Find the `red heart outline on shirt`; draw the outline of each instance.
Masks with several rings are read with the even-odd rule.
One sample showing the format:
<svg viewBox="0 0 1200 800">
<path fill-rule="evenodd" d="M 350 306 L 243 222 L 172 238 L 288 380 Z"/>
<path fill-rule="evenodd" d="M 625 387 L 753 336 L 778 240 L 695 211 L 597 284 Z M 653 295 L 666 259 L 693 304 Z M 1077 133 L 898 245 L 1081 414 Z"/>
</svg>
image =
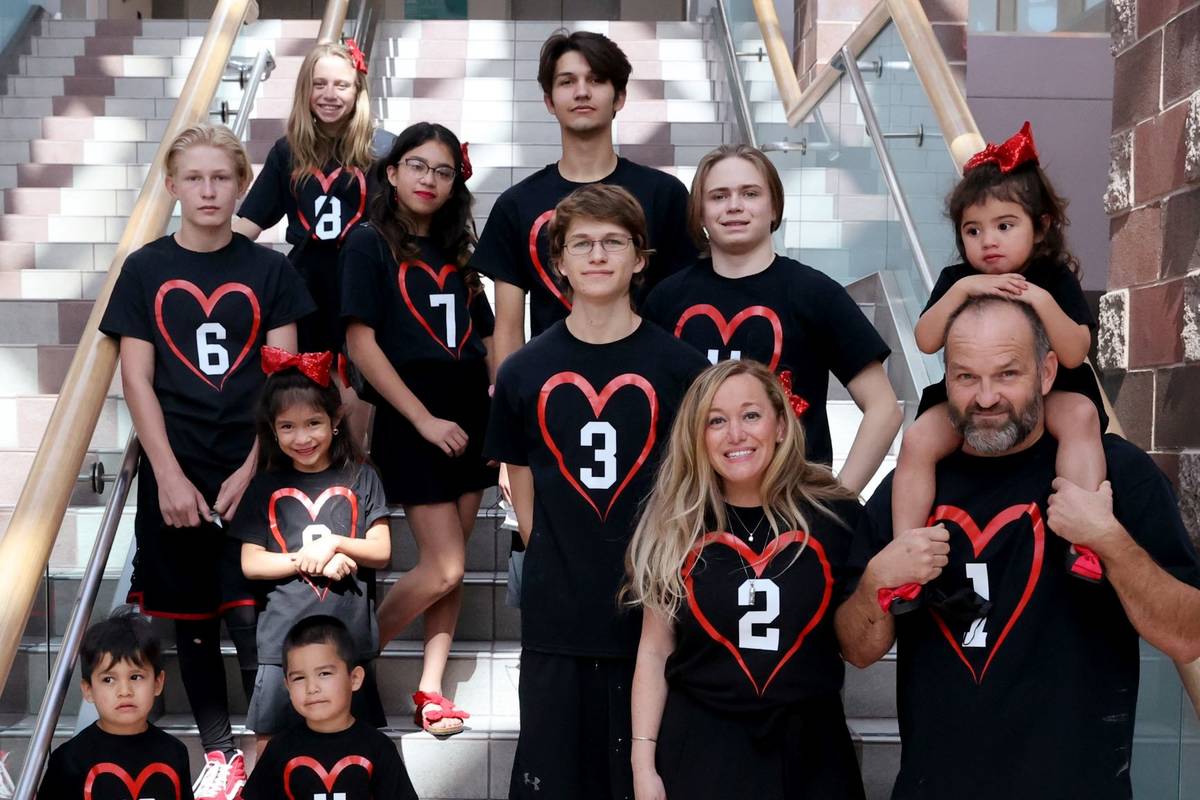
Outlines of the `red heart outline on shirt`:
<svg viewBox="0 0 1200 800">
<path fill-rule="evenodd" d="M 154 311 L 157 326 L 172 353 L 199 378 L 217 391 L 221 391 L 228 378 L 233 375 L 253 348 L 261 323 L 261 310 L 257 297 L 249 286 L 236 282 L 224 283 L 207 296 L 195 284 L 183 279 L 174 279 L 163 283 L 156 294 Z M 224 374 L 219 385 L 214 383 L 194 364 L 188 360 L 176 344 L 165 324 L 162 308 L 166 295 L 175 290 L 185 291 L 197 301 L 206 318 L 210 318 L 217 303 L 227 295 L 238 294 L 245 296 L 251 306 L 253 317 L 250 334 L 236 358 Z"/>
<path fill-rule="evenodd" d="M 596 512 L 602 521 L 606 519 L 617 499 L 646 461 L 654 445 L 658 415 L 658 404 L 654 388 L 643 376 L 633 373 L 627 373 L 614 377 L 598 395 L 586 377 L 574 372 L 561 372 L 550 377 L 544 384 L 539 393 L 538 406 L 538 420 L 544 442 L 555 456 L 561 473 L 568 482 Z M 602 512 L 583 486 L 582 487 L 567 468 L 561 451 L 553 440 L 547 425 L 546 414 L 549 397 L 554 390 L 563 385 L 575 386 L 587 399 L 597 420 L 609 400 L 620 389 L 632 386 L 641 390 L 649 403 L 650 417 L 646 439 L 636 460 L 625 477 L 616 488 L 605 510 Z"/>
<path fill-rule="evenodd" d="M 783 339 L 782 324 L 776 312 L 767 306 L 759 305 L 748 307 L 739 312 L 728 322 L 718 309 L 710 304 L 696 304 L 683 311 L 675 327 L 674 334 L 676 338 L 682 339 L 681 333 L 686 323 L 697 317 L 705 317 L 713 322 L 724 344 L 728 345 L 734 332 L 747 319 L 761 317 L 770 323 L 773 333 L 773 347 L 771 359 L 767 366 L 773 372 L 780 362 Z"/>
<path fill-rule="evenodd" d="M 315 167 L 311 171 L 311 176 L 316 179 L 322 190 L 322 195 L 329 195 L 330 189 L 337 178 L 343 171 L 353 179 L 357 180 L 359 187 L 359 205 L 356 213 L 343 227 L 336 241 L 341 241 L 361 218 L 364 214 L 367 196 L 367 188 L 365 176 L 357 167 L 345 168 L 340 166 L 327 176 Z M 297 202 L 297 215 L 303 227 L 316 241 L 321 241 L 306 218 Z"/>
<path fill-rule="evenodd" d="M 314 758 L 307 756 L 295 756 L 284 767 L 283 778 L 285 792 L 289 800 L 296 800 L 290 784 L 291 775 L 298 768 L 307 768 L 317 775 L 328 793 L 332 793 L 338 778 L 345 769 L 351 766 L 358 766 L 365 769 L 369 778 L 373 772 L 373 763 L 363 756 L 346 756 L 336 762 L 332 769 L 328 771 Z"/>
<path fill-rule="evenodd" d="M 314 523 L 324 504 L 332 497 L 339 496 L 347 499 L 351 507 L 351 524 L 348 538 L 355 538 L 357 533 L 358 506 L 356 496 L 350 488 L 342 486 L 332 486 L 327 488 L 320 494 L 315 502 L 303 491 L 291 487 L 278 489 L 271 495 L 268 505 L 268 514 L 269 528 L 282 553 L 288 553 L 285 539 L 279 529 L 276 508 L 277 502 L 286 496 L 299 501 L 305 508 Z M 319 590 L 310 576 L 300 573 L 300 577 L 308 583 L 322 602 L 328 594 L 329 586 Z"/>
<path fill-rule="evenodd" d="M 1027 514 L 1031 519 L 1034 547 L 1029 576 L 1019 602 L 993 645 L 982 669 L 978 674 L 966 657 L 958 641 L 958 637 L 952 633 L 942 617 L 935 611 L 930 612 L 942 633 L 977 684 L 981 684 L 987 671 L 1003 643 L 1021 616 L 1029 601 L 1039 579 L 1044 558 L 1045 526 L 1038 504 L 1034 503 L 1012 505 L 994 516 L 981 531 L 969 513 L 960 508 L 948 505 L 938 506 L 931 515 L 928 525 L 932 525 L 937 521 L 946 521 L 954 523 L 966 534 L 971 543 L 974 554 L 977 558 L 996 535 L 1006 526 Z"/>
<path fill-rule="evenodd" d="M 445 289 L 445 282 L 450 275 L 456 272 L 458 268 L 453 264 L 445 264 L 437 273 L 424 261 L 416 259 L 414 260 L 401 262 L 398 268 L 398 284 L 405 303 L 413 317 L 437 344 L 455 359 L 459 359 L 461 349 L 470 336 L 473 330 L 473 322 L 468 314 L 466 331 L 453 351 L 437 336 L 429 322 L 417 310 L 408 291 L 407 284 L 408 271 L 410 267 L 418 267 L 432 279 L 441 291 Z"/>
<path fill-rule="evenodd" d="M 726 546 L 738 553 L 759 579 L 766 568 L 778 554 L 792 544 L 803 541 L 806 535 L 803 531 L 788 531 L 769 541 L 761 553 L 757 553 L 745 542 L 728 532 L 715 532 L 704 535 L 689 553 L 682 571 L 687 591 L 688 603 L 693 615 L 709 636 L 729 650 L 760 698 L 784 666 L 800 648 L 808 634 L 820 623 L 829 607 L 833 586 L 833 577 L 824 549 L 814 536 L 807 535 L 806 549 L 811 549 L 820 562 L 825 583 L 820 604 L 788 650 L 784 652 L 777 664 L 761 687 L 757 683 L 736 645 L 718 631 L 701 610 L 695 598 L 692 571 L 703 550 L 713 544 Z"/>
<path fill-rule="evenodd" d="M 107 774 L 112 775 L 119 779 L 130 793 L 130 800 L 140 800 L 140 793 L 146 782 L 155 774 L 162 774 L 171 781 L 175 792 L 175 800 L 181 800 L 181 787 L 180 778 L 173 768 L 161 762 L 153 763 L 143 768 L 135 780 L 124 768 L 114 763 L 104 762 L 95 765 L 90 769 L 86 777 L 83 789 L 83 800 L 93 800 L 93 786 L 96 780 L 100 775 Z"/>
<path fill-rule="evenodd" d="M 536 218 L 531 226 L 528 242 L 528 248 L 531 261 L 538 275 L 545 286 L 567 311 L 571 310 L 572 304 L 563 294 L 554 280 L 542 264 L 538 248 L 538 238 L 542 228 L 555 218 L 555 209 L 551 209 L 544 212 Z"/>
</svg>

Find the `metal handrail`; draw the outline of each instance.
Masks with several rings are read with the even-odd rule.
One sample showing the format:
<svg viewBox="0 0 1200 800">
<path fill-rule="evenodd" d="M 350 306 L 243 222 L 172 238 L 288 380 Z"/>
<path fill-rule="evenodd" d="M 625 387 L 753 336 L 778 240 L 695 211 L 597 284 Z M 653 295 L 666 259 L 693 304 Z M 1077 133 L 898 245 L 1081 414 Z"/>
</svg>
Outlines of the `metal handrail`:
<svg viewBox="0 0 1200 800">
<path fill-rule="evenodd" d="M 38 714 L 13 797 L 17 800 L 32 800 L 58 723 L 82 640 L 90 619 L 132 483 L 136 473 L 141 450 L 136 433 L 130 433 L 120 468 L 114 479 L 114 489 L 104 510 L 99 529 L 63 639 Z"/>
<path fill-rule="evenodd" d="M 837 59 L 837 67 L 844 69 L 850 80 L 858 100 L 867 130 L 879 161 L 885 182 L 891 195 L 926 291 L 932 290 L 934 281 L 927 257 L 921 245 L 915 223 L 894 167 L 872 102 L 869 97 L 855 56 L 848 47 L 843 46 Z"/>
<path fill-rule="evenodd" d="M 355 17 L 353 37 L 369 63 L 378 24 L 383 14 L 380 0 L 360 0 Z"/>
<path fill-rule="evenodd" d="M 235 135 L 239 140 L 243 140 L 248 126 L 250 116 L 262 81 L 269 77 L 275 67 L 275 62 L 269 50 L 264 48 L 259 51 L 254 61 L 245 86 L 239 107 L 236 113 L 237 117 L 232 129 Z"/>
<path fill-rule="evenodd" d="M 758 147 L 757 138 L 741 72 L 736 47 L 733 40 L 724 0 L 716 0 L 716 4 L 711 13 L 711 20 L 718 33 L 718 39 L 726 67 L 726 74 L 733 100 L 733 108 L 739 130 L 741 141 L 753 147 Z"/>
</svg>

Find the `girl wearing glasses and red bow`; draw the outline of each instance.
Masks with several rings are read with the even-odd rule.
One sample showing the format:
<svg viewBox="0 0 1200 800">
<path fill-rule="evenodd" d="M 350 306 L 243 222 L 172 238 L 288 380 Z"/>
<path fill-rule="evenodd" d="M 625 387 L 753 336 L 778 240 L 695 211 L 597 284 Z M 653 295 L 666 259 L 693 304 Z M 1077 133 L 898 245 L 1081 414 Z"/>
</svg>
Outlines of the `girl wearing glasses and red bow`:
<svg viewBox="0 0 1200 800">
<path fill-rule="evenodd" d="M 495 320 L 477 274 L 465 267 L 475 244 L 471 207 L 474 200 L 466 184 L 472 173 L 466 146 L 445 126 L 422 122 L 403 130 L 374 170 L 385 190 L 373 197 L 369 222 L 352 230 L 341 255 L 341 309 L 350 357 L 366 381 L 365 397 L 375 404 L 372 457 L 379 468 L 389 503 L 401 503 L 420 552 L 419 562 L 391 587 L 379 610 L 381 641 L 388 642 L 424 613 L 424 665 L 415 699 L 417 724 L 439 737 L 460 732 L 466 715 L 442 695 L 442 679 L 462 600 L 461 580 L 465 566 L 465 550 L 485 488 L 496 484 L 496 473 L 481 456 L 489 409 L 489 369 L 487 357 Z"/>
<path fill-rule="evenodd" d="M 1106 476 L 1106 462 L 1100 436 L 1108 424 L 1096 377 L 1086 360 L 1095 321 L 1078 282 L 1078 262 L 1065 245 L 1066 201 L 1057 194 L 1041 167 L 1028 121 L 1018 133 L 1000 145 L 990 145 L 967 161 L 962 178 L 946 200 L 962 262 L 942 270 L 915 330 L 916 342 L 924 353 L 935 353 L 944 346 L 947 321 L 967 299 L 988 294 L 1027 303 L 1041 319 L 1059 366 L 1051 393 L 1045 397 L 1045 425 L 1059 445 L 1056 457 L 1057 474 L 1090 491 L 1096 491 Z M 944 380 L 924 390 L 917 419 L 904 435 L 894 481 L 893 532 L 926 527 L 935 493 L 935 467 L 938 461 L 959 449 L 964 443 L 950 414 Z M 1102 578 L 1102 566 L 1092 551 L 1069 549 L 1066 559 L 1072 575 L 1095 582 Z M 895 614 L 916 607 L 919 589 L 912 583 L 896 592 L 881 592 L 880 604 Z M 1009 425 L 1019 430 L 1018 410 L 1009 409 Z M 949 374 L 951 380 L 972 379 Z"/>
</svg>

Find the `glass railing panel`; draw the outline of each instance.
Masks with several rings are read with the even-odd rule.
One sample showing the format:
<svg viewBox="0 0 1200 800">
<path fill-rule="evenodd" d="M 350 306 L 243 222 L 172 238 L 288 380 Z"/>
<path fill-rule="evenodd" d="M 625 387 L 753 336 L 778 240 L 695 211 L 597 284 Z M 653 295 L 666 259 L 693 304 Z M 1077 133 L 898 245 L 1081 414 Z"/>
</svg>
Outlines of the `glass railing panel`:
<svg viewBox="0 0 1200 800">
<path fill-rule="evenodd" d="M 1179 793 L 1181 785 L 1181 729 L 1185 715 L 1195 716 L 1172 661 L 1143 641 L 1141 645 L 1141 663 L 1137 713 L 1135 722 L 1132 776 L 1135 797 L 1174 799 L 1194 796 Z"/>
<path fill-rule="evenodd" d="M 1109 32 L 1112 11 L 1110 3 L 1105 0 L 1014 0 L 971 0 L 968 18 L 969 31 L 986 32 L 1047 33 L 1054 32 Z"/>
</svg>

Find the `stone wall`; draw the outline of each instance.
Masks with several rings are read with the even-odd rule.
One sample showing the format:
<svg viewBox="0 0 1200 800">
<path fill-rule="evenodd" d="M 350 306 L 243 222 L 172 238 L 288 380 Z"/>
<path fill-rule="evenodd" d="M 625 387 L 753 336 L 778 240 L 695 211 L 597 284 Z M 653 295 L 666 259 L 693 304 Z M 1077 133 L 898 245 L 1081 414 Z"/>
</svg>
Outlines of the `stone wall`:
<svg viewBox="0 0 1200 800">
<path fill-rule="evenodd" d="M 1113 47 L 1115 63 L 1110 172 L 1105 204 L 1110 220 L 1111 259 L 1107 293 L 1102 297 L 1098 361 L 1128 439 L 1150 452 L 1179 489 L 1182 509 L 1193 539 L 1200 543 L 1200 3 L 1195 0 L 1114 0 Z"/>
</svg>

